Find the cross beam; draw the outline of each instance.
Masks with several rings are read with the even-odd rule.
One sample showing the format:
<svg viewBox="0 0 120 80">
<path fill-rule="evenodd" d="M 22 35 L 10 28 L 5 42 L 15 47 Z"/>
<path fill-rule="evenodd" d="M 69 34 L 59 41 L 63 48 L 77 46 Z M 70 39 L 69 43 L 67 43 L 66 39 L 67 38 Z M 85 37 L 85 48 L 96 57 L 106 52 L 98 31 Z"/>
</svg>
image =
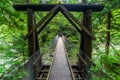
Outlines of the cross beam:
<svg viewBox="0 0 120 80">
<path fill-rule="evenodd" d="M 59 5 L 56 5 L 45 17 L 40 20 L 40 23 L 39 21 L 37 25 L 36 23 L 36 25 L 28 34 L 24 36 L 24 39 L 27 39 L 37 28 L 43 24 L 46 20 L 47 19 L 52 15 L 54 14 L 57 9 L 58 9 Z"/>
<path fill-rule="evenodd" d="M 67 15 L 77 23 L 75 24 L 77 24 L 88 34 L 91 38 L 95 39 L 95 37 L 87 30 L 85 26 L 80 23 L 69 11 L 62 5 L 60 5 L 60 7 L 65 13 Z"/>
<path fill-rule="evenodd" d="M 55 12 L 58 11 L 58 9 L 60 9 L 60 11 L 63 11 L 62 14 L 68 19 L 69 22 L 71 22 L 72 21 L 72 23 L 79 33 L 81 33 L 81 30 L 75 25 L 75 23 L 81 27 L 81 29 L 83 29 L 83 31 L 85 31 L 93 39 L 95 39 L 95 37 L 63 5 L 57 5 L 35 27 L 33 27 L 33 29 L 31 29 L 31 31 L 29 33 L 27 33 L 27 35 L 24 36 L 24 39 L 26 39 L 40 26 L 48 19 L 48 21 L 47 22 L 49 22 L 49 21 L 52 20 L 52 17 L 51 18 L 49 18 L 52 15 L 52 16 L 55 16 Z M 46 23 L 40 28 L 39 32 L 41 32 L 44 29 L 45 26 L 47 26 L 48 23 Z M 49 20 L 49 19 L 51 19 Z M 44 25 L 46 25 L 44 26 Z M 49 18 L 49 19 L 48 18 Z M 75 22 L 75 23 L 74 22 Z M 73 23 L 74 23 L 74 24 Z"/>
<path fill-rule="evenodd" d="M 54 14 L 52 16 L 51 15 L 49 19 L 47 19 L 47 21 L 43 24 L 45 25 L 42 25 L 38 31 L 38 34 L 47 26 L 52 19 L 56 16 L 59 11 L 57 9 Z"/>
<path fill-rule="evenodd" d="M 91 11 L 94 12 L 99 12 L 103 10 L 104 6 L 101 4 L 62 4 L 68 11 L 77 12 L 83 12 L 89 9 L 93 10 Z M 29 8 L 35 11 L 51 11 L 52 9 L 53 8 L 57 5 L 59 4 L 16 4 L 13 6 L 15 10 L 22 11 L 27 11 L 28 7 Z"/>
<path fill-rule="evenodd" d="M 74 26 L 76 30 L 80 33 L 81 33 L 81 31 L 71 18 L 67 15 L 65 13 L 62 9 L 61 12 L 64 16 L 73 26 L 73 28 Z"/>
</svg>

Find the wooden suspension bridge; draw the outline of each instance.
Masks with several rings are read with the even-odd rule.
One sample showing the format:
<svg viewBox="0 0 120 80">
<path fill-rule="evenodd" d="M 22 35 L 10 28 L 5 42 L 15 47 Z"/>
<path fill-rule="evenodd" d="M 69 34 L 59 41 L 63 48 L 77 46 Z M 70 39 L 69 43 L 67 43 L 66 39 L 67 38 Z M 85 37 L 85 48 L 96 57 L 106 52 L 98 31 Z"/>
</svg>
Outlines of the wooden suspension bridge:
<svg viewBox="0 0 120 80">
<path fill-rule="evenodd" d="M 89 69 L 91 64 L 90 63 L 89 59 L 91 58 L 92 54 L 92 40 L 95 40 L 95 38 L 92 34 L 91 20 L 91 16 L 92 12 L 99 12 L 103 10 L 104 6 L 100 4 L 33 4 L 27 3 L 29 4 L 15 4 L 13 7 L 18 11 L 27 11 L 27 24 L 28 32 L 24 37 L 25 40 L 28 39 L 28 54 L 30 58 L 29 59 L 29 67 L 28 67 L 30 75 L 29 74 L 28 80 L 89 80 L 91 76 L 90 75 L 88 72 Z M 65 40 L 61 34 L 56 45 L 55 53 L 53 61 L 53 64 L 49 65 L 44 65 L 42 62 L 42 56 L 41 56 L 39 47 L 38 42 L 38 36 L 41 32 L 49 23 L 57 14 L 59 12 L 61 12 L 64 16 L 73 26 L 80 34 L 81 38 L 80 50 L 78 55 L 78 60 L 77 65 L 70 65 L 66 53 L 64 44 Z M 45 17 L 44 17 L 37 23 L 36 24 L 35 14 L 33 14 L 37 11 L 44 11 L 48 12 Z M 83 21 L 82 23 L 71 14 L 70 12 L 83 12 Z"/>
</svg>

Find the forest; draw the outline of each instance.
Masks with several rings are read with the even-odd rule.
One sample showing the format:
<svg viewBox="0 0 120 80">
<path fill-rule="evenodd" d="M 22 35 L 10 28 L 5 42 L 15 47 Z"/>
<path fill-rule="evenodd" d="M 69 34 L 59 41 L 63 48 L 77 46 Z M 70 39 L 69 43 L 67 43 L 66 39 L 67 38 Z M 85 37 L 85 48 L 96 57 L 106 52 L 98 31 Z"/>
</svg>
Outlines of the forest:
<svg viewBox="0 0 120 80">
<path fill-rule="evenodd" d="M 103 11 L 99 12 L 92 12 L 92 33 L 95 37 L 97 39 L 92 41 L 92 56 L 91 61 L 94 65 L 91 66 L 90 71 L 89 71 L 92 77 L 90 80 L 120 80 L 120 27 L 120 0 L 31 0 L 31 4 L 83 4 L 82 2 L 86 1 L 85 2 L 84 4 L 101 4 L 105 5 Z M 27 2 L 26 1 L 28 0 L 1 0 L 0 3 L 0 80 L 24 80 L 24 79 L 29 73 L 25 70 L 24 66 L 29 58 L 28 53 L 28 44 L 27 40 L 22 39 L 27 33 L 27 12 L 16 11 L 13 7 L 14 4 L 26 4 Z M 80 46 L 80 35 L 72 26 L 61 13 L 58 13 L 54 18 L 47 26 L 39 35 L 38 38 L 40 47 L 40 51 L 42 55 L 42 59 L 44 64 L 51 64 L 52 58 L 50 55 L 55 47 L 55 37 L 59 34 L 57 33 L 62 32 L 65 37 L 66 37 L 67 41 L 66 45 L 67 53 L 70 59 L 70 64 L 75 64 L 77 60 L 76 56 L 79 52 Z M 36 19 L 36 23 L 44 17 L 47 13 L 48 12 L 35 12 Z M 78 12 L 71 12 L 81 23 L 82 21 L 82 13 Z"/>
</svg>

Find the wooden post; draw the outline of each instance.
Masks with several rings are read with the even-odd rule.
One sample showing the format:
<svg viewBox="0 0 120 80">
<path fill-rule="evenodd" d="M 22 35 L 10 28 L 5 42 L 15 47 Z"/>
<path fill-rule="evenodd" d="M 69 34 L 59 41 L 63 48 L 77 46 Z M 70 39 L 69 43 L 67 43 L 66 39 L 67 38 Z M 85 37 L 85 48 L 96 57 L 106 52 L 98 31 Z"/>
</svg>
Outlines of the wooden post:
<svg viewBox="0 0 120 80">
<path fill-rule="evenodd" d="M 82 29 L 81 37 L 80 50 L 81 53 L 81 50 L 89 57 L 91 58 L 92 56 L 92 40 Z M 84 26 L 92 33 L 91 20 L 91 10 L 85 10 L 87 11 L 83 12 L 83 21 L 82 21 Z M 83 1 L 83 3 L 86 3 L 88 1 L 84 0 Z M 84 55 L 80 55 L 83 57 L 84 59 Z"/>
<path fill-rule="evenodd" d="M 28 39 L 28 56 L 30 57 L 35 51 L 35 34 L 34 33 L 31 35 L 30 36 Z M 31 9 L 27 9 L 27 20 L 28 32 L 33 28 L 34 24 L 34 11 Z"/>
<path fill-rule="evenodd" d="M 89 36 L 83 31 L 82 30 L 81 41 L 81 49 L 87 56 L 91 58 L 92 57 L 92 53 L 91 55 L 92 51 L 92 38 Z M 88 10 L 84 12 L 83 15 L 83 24 L 92 34 L 91 20 L 91 10 Z"/>
<path fill-rule="evenodd" d="M 84 76 L 87 79 L 91 78 L 90 74 L 88 74 L 88 71 L 89 71 L 91 64 L 90 64 L 89 58 L 91 58 L 92 57 L 92 38 L 86 34 L 83 30 L 81 35 L 81 45 L 80 45 L 80 50 L 82 50 L 82 51 L 80 51 L 80 54 L 84 60 L 87 62 L 88 65 L 86 66 L 80 67 L 83 68 L 85 71 L 84 71 Z M 91 10 L 87 10 L 83 13 L 83 24 L 90 32 L 92 32 L 92 27 L 91 27 Z M 86 54 L 88 57 L 86 57 Z M 83 51 L 83 53 L 82 52 Z M 88 57 L 90 57 L 88 58 Z M 82 65 L 82 64 L 81 65 Z M 87 72 L 86 72 L 87 71 Z"/>
<path fill-rule="evenodd" d="M 35 79 L 34 74 L 33 65 L 32 64 L 34 61 L 34 59 L 31 59 L 32 54 L 35 52 L 35 37 L 34 33 L 28 37 L 28 55 L 30 58 L 29 57 L 28 71 L 29 75 L 28 79 L 30 80 L 34 80 Z M 27 11 L 27 28 L 29 33 L 30 31 L 33 27 L 35 25 L 34 22 L 34 11 L 32 9 L 28 8 Z M 30 4 L 31 1 L 30 0 L 26 0 L 27 4 Z"/>
<path fill-rule="evenodd" d="M 84 55 L 86 55 L 91 58 L 92 56 L 92 38 L 89 36 L 82 30 L 81 37 L 80 51 L 80 54 L 85 61 L 86 61 L 88 65 L 86 66 L 80 67 L 84 69 L 84 78 L 89 79 L 91 78 L 89 77 L 91 77 L 88 73 L 89 70 L 91 65 L 88 58 L 86 58 L 86 56 Z M 82 22 L 83 24 L 89 31 L 90 32 L 92 33 L 92 29 L 91 22 L 92 21 L 91 16 L 91 10 L 87 10 L 83 12 L 83 21 Z M 83 0 L 83 3 L 87 3 L 87 0 Z M 83 50 L 83 54 L 82 52 Z"/>
<path fill-rule="evenodd" d="M 27 28 L 29 33 L 30 31 L 34 26 L 35 25 L 34 20 L 34 11 L 32 9 L 28 8 L 27 11 Z M 28 39 L 28 54 L 29 58 L 36 50 L 35 49 L 35 33 L 33 33 Z M 27 4 L 30 4 L 31 2 L 31 0 L 26 0 Z"/>
<path fill-rule="evenodd" d="M 36 31 L 28 37 L 28 56 L 30 57 L 29 60 L 28 68 L 29 76 L 29 80 L 35 80 L 35 76 L 33 67 L 33 63 L 36 58 L 36 56 L 32 56 L 39 48 L 38 43 L 37 32 Z M 27 24 L 28 34 L 31 30 L 36 24 L 34 12 L 32 9 L 28 8 L 27 11 Z M 30 4 L 31 1 L 30 0 L 26 0 L 27 4 Z"/>
<path fill-rule="evenodd" d="M 35 32 L 35 51 L 39 50 L 39 46 L 38 37 L 37 29 Z M 34 13 L 34 23 L 36 26 L 36 18 Z"/>
</svg>

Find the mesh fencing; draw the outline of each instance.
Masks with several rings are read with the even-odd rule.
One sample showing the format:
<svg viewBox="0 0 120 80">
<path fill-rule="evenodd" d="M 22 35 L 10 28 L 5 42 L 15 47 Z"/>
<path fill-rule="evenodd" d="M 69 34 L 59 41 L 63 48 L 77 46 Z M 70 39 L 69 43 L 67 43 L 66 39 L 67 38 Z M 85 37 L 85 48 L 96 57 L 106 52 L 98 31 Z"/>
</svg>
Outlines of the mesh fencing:
<svg viewBox="0 0 120 80">
<path fill-rule="evenodd" d="M 29 74 L 27 78 L 27 80 L 35 80 L 35 73 L 33 63 L 37 58 L 40 54 L 40 50 L 39 50 L 33 54 L 28 60 L 28 61 L 25 65 L 26 67 L 25 68 L 28 72 Z"/>
</svg>

